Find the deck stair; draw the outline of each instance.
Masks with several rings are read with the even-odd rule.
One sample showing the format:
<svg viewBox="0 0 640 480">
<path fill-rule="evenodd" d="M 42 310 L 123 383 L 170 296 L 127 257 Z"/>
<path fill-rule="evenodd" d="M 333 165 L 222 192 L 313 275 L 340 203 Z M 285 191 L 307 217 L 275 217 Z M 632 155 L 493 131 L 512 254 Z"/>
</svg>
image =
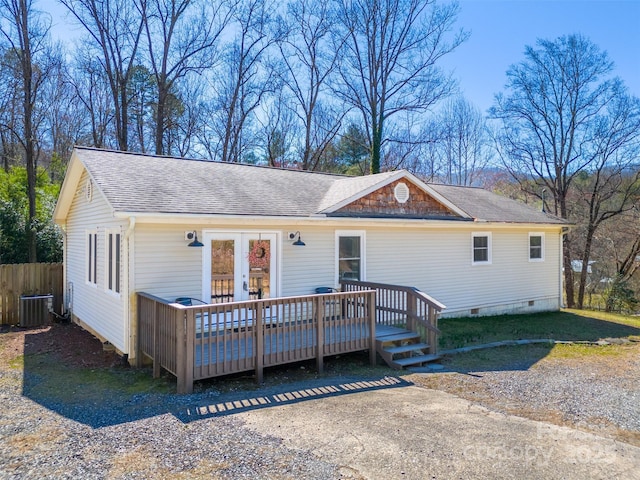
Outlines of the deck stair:
<svg viewBox="0 0 640 480">
<path fill-rule="evenodd" d="M 376 325 L 376 350 L 389 366 L 396 369 L 401 369 L 408 367 L 422 365 L 439 359 L 441 355 L 428 354 L 429 345 L 420 341 L 420 334 L 405 329 L 390 326 Z"/>
</svg>

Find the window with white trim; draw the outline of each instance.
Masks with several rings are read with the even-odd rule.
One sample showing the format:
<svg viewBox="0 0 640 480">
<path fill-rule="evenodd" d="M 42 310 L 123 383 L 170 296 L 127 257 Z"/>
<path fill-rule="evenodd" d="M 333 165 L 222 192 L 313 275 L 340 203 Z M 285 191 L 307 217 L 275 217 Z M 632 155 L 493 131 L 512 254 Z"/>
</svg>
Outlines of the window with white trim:
<svg viewBox="0 0 640 480">
<path fill-rule="evenodd" d="M 529 261 L 534 262 L 540 262 L 544 261 L 544 233 L 530 232 L 529 235 Z"/>
<path fill-rule="evenodd" d="M 106 289 L 114 293 L 120 293 L 120 271 L 121 273 L 120 259 L 121 235 L 119 231 L 108 231 L 106 233 L 105 251 L 106 255 L 105 261 L 106 269 Z"/>
<path fill-rule="evenodd" d="M 490 264 L 492 260 L 492 249 L 491 232 L 472 232 L 472 264 Z"/>
<path fill-rule="evenodd" d="M 86 279 L 89 284 L 97 285 L 97 231 L 88 231 L 86 235 L 86 254 L 87 262 L 86 269 L 87 275 Z"/>
<path fill-rule="evenodd" d="M 336 231 L 337 243 L 337 262 L 338 280 L 346 279 L 347 280 L 364 280 L 364 232 L 358 231 Z"/>
</svg>

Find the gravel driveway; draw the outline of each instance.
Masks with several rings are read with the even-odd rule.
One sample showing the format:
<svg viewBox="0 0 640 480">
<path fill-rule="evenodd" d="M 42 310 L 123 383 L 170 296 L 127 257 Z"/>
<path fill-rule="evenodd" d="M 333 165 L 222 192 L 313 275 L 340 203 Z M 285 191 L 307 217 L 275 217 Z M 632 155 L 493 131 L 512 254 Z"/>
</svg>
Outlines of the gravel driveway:
<svg viewBox="0 0 640 480">
<path fill-rule="evenodd" d="M 24 373 L 5 353 L 0 359 L 0 478 L 262 478 L 266 479 L 455 478 L 640 478 L 640 448 L 629 443 L 558 425 L 515 416 L 489 404 L 481 406 L 492 394 L 519 408 L 524 401 L 566 405 L 566 412 L 575 411 L 580 419 L 591 422 L 601 416 L 625 425 L 638 434 L 637 372 L 617 377 L 617 387 L 603 391 L 597 380 L 606 372 L 605 365 L 592 376 L 576 367 L 585 376 L 575 385 L 571 361 L 520 372 L 483 372 L 484 385 L 470 383 L 466 385 L 482 393 L 472 401 L 421 386 L 440 378 L 452 388 L 460 378 L 479 378 L 466 374 L 415 375 L 370 378 L 327 376 L 250 391 L 217 392 L 213 387 L 192 396 L 157 393 L 98 395 L 83 403 L 60 403 L 44 394 L 33 395 L 39 380 L 37 369 Z M 558 390 L 552 387 L 564 384 L 578 387 Z M 541 389 L 541 378 L 551 386 Z M 608 416 L 610 409 L 621 413 Z"/>
</svg>

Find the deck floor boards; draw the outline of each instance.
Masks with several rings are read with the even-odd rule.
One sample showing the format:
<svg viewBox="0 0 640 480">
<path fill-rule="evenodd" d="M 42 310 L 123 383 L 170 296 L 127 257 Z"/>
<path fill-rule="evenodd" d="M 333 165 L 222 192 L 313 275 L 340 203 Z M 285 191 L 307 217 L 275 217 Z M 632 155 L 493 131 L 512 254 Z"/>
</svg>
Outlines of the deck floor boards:
<svg viewBox="0 0 640 480">
<path fill-rule="evenodd" d="M 195 367 L 206 365 L 241 360 L 255 356 L 253 336 L 235 338 L 231 335 L 221 335 L 220 340 L 206 341 L 197 340 L 195 348 Z M 314 328 L 303 328 L 303 329 L 284 332 L 268 333 L 264 338 L 264 355 L 281 354 L 307 348 L 312 349 L 316 347 L 316 333 Z M 357 342 L 369 338 L 369 328 L 365 325 L 351 325 L 349 326 L 325 326 L 324 331 L 324 339 L 326 346 L 344 342 Z M 377 325 L 375 334 L 378 334 L 378 329 Z M 316 356 L 312 352 L 309 356 Z"/>
</svg>

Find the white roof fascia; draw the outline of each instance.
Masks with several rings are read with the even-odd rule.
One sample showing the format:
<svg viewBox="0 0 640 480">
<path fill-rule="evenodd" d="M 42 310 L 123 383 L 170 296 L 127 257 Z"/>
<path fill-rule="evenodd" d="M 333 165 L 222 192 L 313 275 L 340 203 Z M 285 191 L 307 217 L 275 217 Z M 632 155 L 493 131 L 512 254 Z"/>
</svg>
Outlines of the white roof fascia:
<svg viewBox="0 0 640 480">
<path fill-rule="evenodd" d="M 109 207 L 111 214 L 115 217 L 116 213 L 114 208 L 105 195 L 83 162 L 77 155 L 74 149 L 67 168 L 67 172 L 63 181 L 57 203 L 52 216 L 55 223 L 60 224 L 66 223 L 66 219 L 76 194 L 80 185 L 80 181 L 82 177 L 82 173 L 86 171 L 93 185 L 94 191 L 98 191 L 102 198 Z"/>
<path fill-rule="evenodd" d="M 66 172 L 54 210 L 52 217 L 56 224 L 62 224 L 66 222 L 66 218 L 82 174 L 82 165 L 78 158 L 74 150 L 69 161 Z"/>
</svg>

